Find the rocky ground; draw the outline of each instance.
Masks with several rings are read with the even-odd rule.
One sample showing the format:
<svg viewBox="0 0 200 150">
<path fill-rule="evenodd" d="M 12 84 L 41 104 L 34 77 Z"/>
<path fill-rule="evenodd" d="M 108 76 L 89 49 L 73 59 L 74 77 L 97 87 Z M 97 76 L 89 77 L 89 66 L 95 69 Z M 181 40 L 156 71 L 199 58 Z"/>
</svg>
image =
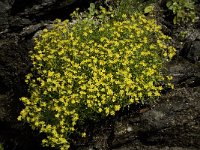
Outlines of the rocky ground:
<svg viewBox="0 0 200 150">
<path fill-rule="evenodd" d="M 176 89 L 167 91 L 155 103 L 141 106 L 134 106 L 127 111 L 121 112 L 114 118 L 102 121 L 101 124 L 96 124 L 90 127 L 94 130 L 89 132 L 89 138 L 85 141 L 77 141 L 71 149 L 84 150 L 104 150 L 108 149 L 117 150 L 200 150 L 200 22 L 197 22 L 195 25 L 185 30 L 187 34 L 183 41 L 180 42 L 176 33 L 183 29 L 177 29 L 171 30 L 172 34 L 176 40 L 175 44 L 178 50 L 177 55 L 167 68 L 174 77 L 173 81 Z M 36 131 L 32 131 L 28 125 L 17 121 L 17 117 L 23 106 L 18 98 L 27 94 L 27 87 L 24 82 L 24 76 L 30 70 L 31 62 L 28 56 L 28 51 L 33 48 L 32 37 L 38 31 L 44 28 L 56 18 L 68 18 L 70 12 L 78 6 L 87 7 L 90 1 L 86 0 L 39 0 L 4 0 L 0 2 L 0 143 L 4 143 L 4 150 L 25 150 L 29 149 L 38 150 L 51 149 L 40 147 L 40 141 L 43 135 L 39 135 Z"/>
</svg>

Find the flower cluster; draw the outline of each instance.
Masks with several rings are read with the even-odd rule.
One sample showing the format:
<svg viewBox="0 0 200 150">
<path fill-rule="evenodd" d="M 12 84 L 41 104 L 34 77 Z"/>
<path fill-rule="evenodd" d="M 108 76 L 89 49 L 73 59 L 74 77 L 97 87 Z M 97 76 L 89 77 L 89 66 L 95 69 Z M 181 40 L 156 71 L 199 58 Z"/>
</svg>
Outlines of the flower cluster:
<svg viewBox="0 0 200 150">
<path fill-rule="evenodd" d="M 151 20 L 142 15 L 137 13 L 128 18 L 124 13 L 119 20 L 105 21 L 96 19 L 84 18 L 71 24 L 68 20 L 62 22 L 58 21 L 54 24 L 51 30 L 44 29 L 42 34 L 35 41 L 35 46 L 34 50 L 31 54 L 33 65 L 32 72 L 26 76 L 26 81 L 29 85 L 30 97 L 22 97 L 21 99 L 25 105 L 18 119 L 28 121 L 34 129 L 38 129 L 42 132 L 47 134 L 47 138 L 42 141 L 44 145 L 55 147 L 65 150 L 69 148 L 69 135 L 78 131 L 77 123 L 91 117 L 90 115 L 96 113 L 104 116 L 113 115 L 123 107 L 149 99 L 149 100 L 159 96 L 162 89 L 162 83 L 168 83 L 170 87 L 170 77 L 166 76 L 162 73 L 163 67 L 175 54 L 175 49 L 169 45 L 170 38 L 161 32 L 161 27 L 156 24 L 155 20 Z M 81 131 L 80 134 L 85 138 L 85 133 Z"/>
</svg>

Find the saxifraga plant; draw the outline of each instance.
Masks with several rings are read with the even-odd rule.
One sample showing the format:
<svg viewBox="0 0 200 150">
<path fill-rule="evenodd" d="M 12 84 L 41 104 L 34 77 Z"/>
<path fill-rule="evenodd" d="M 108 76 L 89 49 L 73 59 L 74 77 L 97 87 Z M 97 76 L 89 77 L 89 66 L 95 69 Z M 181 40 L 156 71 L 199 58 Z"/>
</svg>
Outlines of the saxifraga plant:
<svg viewBox="0 0 200 150">
<path fill-rule="evenodd" d="M 42 142 L 44 146 L 56 147 L 62 150 L 67 150 L 70 145 L 70 135 L 76 133 L 85 138 L 86 133 L 80 129 L 78 125 L 88 119 L 92 118 L 97 120 L 96 114 L 101 114 L 102 116 L 115 115 L 115 112 L 126 106 L 136 103 L 144 102 L 148 100 L 155 100 L 156 97 L 160 96 L 163 89 L 163 84 L 172 87 L 170 81 L 171 77 L 164 74 L 165 64 L 170 61 L 175 54 L 175 50 L 170 44 L 171 38 L 165 35 L 161 32 L 161 27 L 157 25 L 155 20 L 148 19 L 143 15 L 139 13 L 135 13 L 128 17 L 125 13 L 119 17 L 115 17 L 115 12 L 111 8 L 108 12 L 105 8 L 100 7 L 99 11 L 95 11 L 89 10 L 94 14 L 82 15 L 74 14 L 75 17 L 73 22 L 57 20 L 50 30 L 44 29 L 42 34 L 35 40 L 35 45 L 34 50 L 29 54 L 33 62 L 33 67 L 31 71 L 26 77 L 26 82 L 29 86 L 30 97 L 22 97 L 21 100 L 25 106 L 17 120 L 22 120 L 28 122 L 32 128 L 48 135 Z M 95 9 L 93 4 L 90 9 Z"/>
</svg>

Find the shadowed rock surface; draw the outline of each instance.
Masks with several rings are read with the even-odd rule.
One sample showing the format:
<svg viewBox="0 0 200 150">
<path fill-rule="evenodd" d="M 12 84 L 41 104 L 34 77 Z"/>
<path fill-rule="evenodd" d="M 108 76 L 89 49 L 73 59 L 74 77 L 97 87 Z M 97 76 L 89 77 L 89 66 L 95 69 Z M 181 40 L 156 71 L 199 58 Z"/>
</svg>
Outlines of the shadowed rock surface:
<svg viewBox="0 0 200 150">
<path fill-rule="evenodd" d="M 118 113 L 116 117 L 105 120 L 98 124 L 91 126 L 88 139 L 84 140 L 79 140 L 73 145 L 71 149 L 86 150 L 105 150 L 109 149 L 118 150 L 200 150 L 200 35 L 200 25 L 198 24 L 190 33 L 183 45 L 179 47 L 177 56 L 168 66 L 169 71 L 174 77 L 173 81 L 176 89 L 167 91 L 155 103 L 141 106 L 134 106 L 123 112 Z M 24 81 L 25 76 L 29 71 L 31 67 L 31 62 L 28 56 L 28 51 L 33 48 L 32 38 L 35 33 L 52 23 L 53 20 L 57 18 L 65 19 L 69 17 L 69 13 L 73 11 L 76 7 L 88 7 L 90 1 L 86 0 L 5 0 L 0 1 L 0 142 L 4 144 L 4 150 L 28 150 L 26 149 L 40 150 L 51 149 L 49 148 L 41 148 L 40 143 L 42 136 L 36 131 L 32 131 L 29 125 L 19 122 L 16 119 L 20 111 L 23 107 L 22 103 L 19 101 L 19 97 L 27 95 L 27 87 Z"/>
</svg>

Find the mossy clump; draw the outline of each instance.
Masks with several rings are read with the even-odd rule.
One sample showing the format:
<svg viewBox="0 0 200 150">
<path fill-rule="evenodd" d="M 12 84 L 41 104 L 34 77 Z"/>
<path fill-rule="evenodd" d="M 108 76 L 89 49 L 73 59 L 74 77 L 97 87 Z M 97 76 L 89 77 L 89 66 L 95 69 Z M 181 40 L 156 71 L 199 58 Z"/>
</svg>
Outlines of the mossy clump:
<svg viewBox="0 0 200 150">
<path fill-rule="evenodd" d="M 128 17 L 125 13 L 115 20 L 115 12 L 111 9 L 108 11 L 101 7 L 99 10 L 87 16 L 76 15 L 76 19 L 72 22 L 66 20 L 62 22 L 57 20 L 50 30 L 44 29 L 42 34 L 35 40 L 35 45 L 34 50 L 30 53 L 33 63 L 32 72 L 26 76 L 26 81 L 29 86 L 30 97 L 22 97 L 21 100 L 25 106 L 17 119 L 29 122 L 33 129 L 37 129 L 41 132 L 46 133 L 47 138 L 42 141 L 44 146 L 49 146 L 56 147 L 62 150 L 67 150 L 70 145 L 70 134 L 77 133 L 84 137 L 86 136 L 85 132 L 80 130 L 77 124 L 91 118 L 96 119 L 94 114 L 100 114 L 103 116 L 113 115 L 122 108 L 129 105 L 147 100 L 152 100 L 159 96 L 163 88 L 162 84 L 172 86 L 170 82 L 171 77 L 165 75 L 163 72 L 165 64 L 175 55 L 175 49 L 169 45 L 171 38 L 165 35 L 161 32 L 161 27 L 157 25 L 155 20 L 147 19 L 143 14 L 135 13 Z"/>
</svg>

